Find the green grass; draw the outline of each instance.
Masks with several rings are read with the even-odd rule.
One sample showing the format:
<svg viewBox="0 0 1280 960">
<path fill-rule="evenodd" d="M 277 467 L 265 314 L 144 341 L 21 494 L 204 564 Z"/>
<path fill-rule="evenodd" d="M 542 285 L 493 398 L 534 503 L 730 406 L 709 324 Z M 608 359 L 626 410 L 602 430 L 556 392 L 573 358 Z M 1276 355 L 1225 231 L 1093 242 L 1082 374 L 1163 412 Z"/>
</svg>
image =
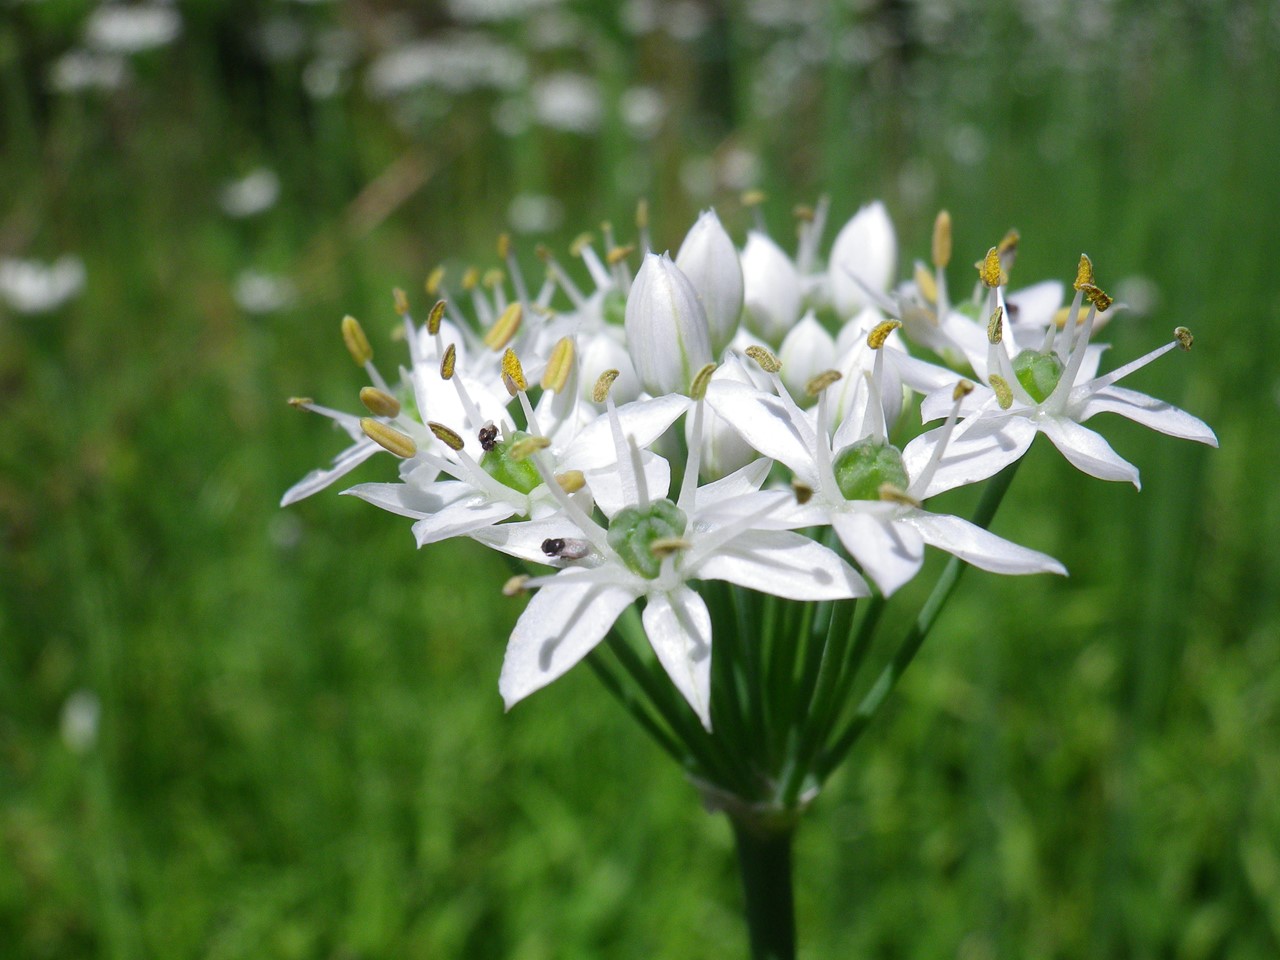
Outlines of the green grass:
<svg viewBox="0 0 1280 960">
<path fill-rule="evenodd" d="M 341 447 L 341 437 L 282 403 L 296 393 L 348 408 L 361 381 L 337 335 L 342 313 L 360 315 L 390 368 L 393 285 L 421 301 L 421 279 L 437 261 L 488 263 L 513 192 L 551 192 L 566 204 L 556 248 L 605 217 L 623 225 L 637 196 L 651 197 L 658 244 L 675 246 L 702 201 L 681 190 L 682 164 L 734 144 L 758 151 L 774 234 L 786 237 L 788 208 L 830 191 L 837 220 L 876 195 L 888 200 L 907 256 L 924 256 L 935 209 L 953 213 L 958 264 L 1016 224 L 1024 238 L 1015 280 L 1066 277 L 1086 249 L 1106 282 L 1141 273 L 1163 294 L 1153 315 L 1111 324 L 1115 358 L 1137 356 L 1185 323 L 1199 342 L 1138 375 L 1133 385 L 1191 409 L 1216 427 L 1223 449 L 1211 452 L 1114 422 L 1104 428 L 1118 450 L 1143 468 L 1144 492 L 1084 479 L 1037 444 L 994 529 L 1064 560 L 1069 581 L 969 575 L 897 695 L 801 828 L 796 854 L 803 957 L 1266 958 L 1280 950 L 1280 610 L 1277 395 L 1280 301 L 1275 289 L 1277 38 L 1262 4 L 1143 17 L 1128 5 L 1087 70 L 1058 67 L 1076 47 L 1049 47 L 1034 71 L 1007 52 L 1038 49 L 1005 9 L 981 4 L 936 48 L 884 53 L 862 69 L 831 60 L 802 73 L 794 109 L 760 117 L 750 84 L 767 75 L 769 34 L 734 17 L 691 44 L 625 43 L 611 26 L 592 43 L 589 64 L 613 88 L 651 82 L 672 105 L 663 134 L 642 146 L 613 121 L 594 139 L 534 129 L 513 142 L 490 131 L 491 99 L 478 93 L 406 135 L 356 86 L 333 102 L 309 103 L 289 66 L 255 67 L 241 23 L 213 5 L 192 5 L 181 45 L 139 57 L 134 88 L 114 97 L 58 98 L 42 91 L 43 65 L 73 39 L 76 19 L 51 3 L 12 8 L 0 22 L 0 254 L 80 252 L 90 273 L 85 295 L 51 317 L 0 315 L 0 953 L 20 957 L 671 957 L 744 955 L 730 832 L 582 670 L 504 715 L 495 685 L 506 635 L 521 605 L 497 595 L 505 566 L 464 542 L 415 551 L 405 522 L 329 492 L 281 513 L 279 494 Z M 217 186 L 259 161 L 281 173 L 283 201 L 258 221 L 233 224 L 216 211 Z M 232 276 L 249 264 L 290 272 L 301 288 L 296 308 L 261 318 L 242 314 L 228 293 Z M 420 162 L 424 185 L 371 226 L 351 202 L 406 154 Z M 98 744 L 77 755 L 59 737 L 62 705 L 79 688 L 102 700 Z M 956 128 L 976 130 L 987 153 L 969 166 L 952 156 Z M 730 189 L 714 196 L 739 239 L 748 224 Z M 361 24 L 363 4 L 315 14 Z M 356 479 L 390 478 L 384 459 Z"/>
</svg>

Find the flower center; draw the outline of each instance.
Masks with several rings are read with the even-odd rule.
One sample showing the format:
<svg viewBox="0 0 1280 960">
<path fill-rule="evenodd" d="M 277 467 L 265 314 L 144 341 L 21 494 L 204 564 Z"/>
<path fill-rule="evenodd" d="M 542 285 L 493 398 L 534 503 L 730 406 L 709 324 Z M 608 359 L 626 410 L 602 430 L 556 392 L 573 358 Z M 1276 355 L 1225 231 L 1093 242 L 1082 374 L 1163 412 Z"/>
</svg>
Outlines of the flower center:
<svg viewBox="0 0 1280 960">
<path fill-rule="evenodd" d="M 881 486 L 886 483 L 905 491 L 910 485 L 901 454 L 893 445 L 866 436 L 842 450 L 834 460 L 833 469 L 838 487 L 847 500 L 879 500 Z"/>
<path fill-rule="evenodd" d="M 513 435 L 503 440 L 494 440 L 481 459 L 480 464 L 489 475 L 499 482 L 523 494 L 529 494 L 543 482 L 532 459 L 528 457 L 517 459 L 511 456 L 511 449 L 522 440 L 526 439 L 531 435 L 522 431 L 515 431 Z"/>
<path fill-rule="evenodd" d="M 661 569 L 661 557 L 652 549 L 655 541 L 679 538 L 685 532 L 688 523 L 686 515 L 671 501 L 665 498 L 654 501 L 646 508 L 626 507 L 616 514 L 610 524 L 606 540 L 630 570 L 648 579 L 656 579 Z"/>
<path fill-rule="evenodd" d="M 1013 370 L 1020 384 L 1037 403 L 1043 403 L 1053 392 L 1060 380 L 1064 369 L 1063 363 L 1052 351 L 1045 353 L 1027 349 L 1020 352 L 1012 361 Z"/>
</svg>

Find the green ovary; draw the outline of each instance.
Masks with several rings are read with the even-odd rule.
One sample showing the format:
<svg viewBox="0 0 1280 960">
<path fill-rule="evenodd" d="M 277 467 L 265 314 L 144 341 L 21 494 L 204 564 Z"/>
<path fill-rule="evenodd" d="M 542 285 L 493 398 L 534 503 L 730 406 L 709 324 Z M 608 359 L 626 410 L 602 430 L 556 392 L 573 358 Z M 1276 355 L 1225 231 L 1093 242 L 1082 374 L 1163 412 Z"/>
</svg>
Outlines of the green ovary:
<svg viewBox="0 0 1280 960">
<path fill-rule="evenodd" d="M 626 295 L 615 289 L 611 289 L 604 295 L 603 304 L 603 314 L 606 322 L 621 326 L 625 321 Z"/>
<path fill-rule="evenodd" d="M 516 431 L 512 437 L 495 443 L 494 447 L 483 455 L 480 462 L 482 468 L 493 478 L 506 486 L 525 494 L 529 494 L 543 482 L 531 458 L 517 460 L 511 457 L 509 451 L 515 443 L 530 436 L 526 432 Z"/>
<path fill-rule="evenodd" d="M 866 437 L 843 449 L 836 457 L 833 466 L 838 487 L 847 500 L 880 500 L 880 487 L 886 483 L 905 491 L 910 485 L 901 454 L 895 446 Z"/>
<path fill-rule="evenodd" d="M 1031 350 L 1023 350 L 1012 361 L 1013 368 L 1018 381 L 1031 397 L 1038 403 L 1044 402 L 1057 386 L 1064 368 L 1056 354 L 1039 352 Z"/>
<path fill-rule="evenodd" d="M 652 552 L 652 544 L 660 539 L 680 538 L 687 528 L 687 517 L 671 500 L 660 499 L 651 503 L 647 508 L 627 507 L 617 513 L 610 524 L 606 540 L 627 566 L 635 573 L 648 579 L 655 579 L 661 570 L 661 558 Z"/>
</svg>

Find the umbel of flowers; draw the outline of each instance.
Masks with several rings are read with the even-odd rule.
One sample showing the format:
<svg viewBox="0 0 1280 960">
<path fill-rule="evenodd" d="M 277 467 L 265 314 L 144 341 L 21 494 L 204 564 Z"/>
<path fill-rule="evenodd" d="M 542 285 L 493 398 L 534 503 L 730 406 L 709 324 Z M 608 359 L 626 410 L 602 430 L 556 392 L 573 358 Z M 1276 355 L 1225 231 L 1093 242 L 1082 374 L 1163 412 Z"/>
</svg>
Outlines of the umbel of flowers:
<svg viewBox="0 0 1280 960">
<path fill-rule="evenodd" d="M 770 238 L 760 217 L 739 249 L 712 209 L 699 216 L 673 257 L 653 249 L 644 215 L 634 245 L 582 236 L 570 249 L 581 269 L 568 268 L 544 248 L 540 283 L 526 276 L 505 236 L 497 244 L 500 267 L 451 279 L 438 269 L 426 281 L 430 306 L 419 323 L 402 291 L 394 292 L 408 361 L 385 378 L 360 322 L 347 316 L 340 327 L 347 349 L 370 381 L 359 392 L 364 414 L 346 413 L 300 397 L 290 403 L 333 420 L 351 440 L 328 467 L 311 472 L 283 496 L 286 505 L 319 492 L 374 455 L 389 454 L 399 466 L 396 480 L 358 484 L 343 492 L 410 519 L 418 546 L 463 536 L 508 556 L 513 569 L 501 592 L 528 600 L 507 643 L 498 688 L 508 709 L 583 661 L 735 827 L 753 957 L 793 957 L 790 843 L 796 820 L 849 750 L 921 646 L 966 563 L 998 574 L 1066 573 L 1055 559 L 986 530 L 1024 452 L 1043 433 L 1073 466 L 1099 479 L 1138 482 L 1138 471 L 1086 423 L 1111 412 L 1167 434 L 1216 446 L 1213 431 L 1183 410 L 1118 385 L 1126 375 L 1193 339 L 1183 327 L 1149 353 L 1102 374 L 1095 335 L 1118 310 L 1081 254 L 1069 285 L 1052 280 L 1010 290 L 1018 237 L 1013 231 L 977 259 L 971 295 L 953 300 L 951 222 L 945 211 L 935 220 L 930 264 L 915 263 L 910 280 L 898 284 L 896 232 L 880 202 L 863 207 L 839 230 L 824 262 L 825 201 L 800 216 L 794 255 Z M 927 545 L 952 556 L 911 626 L 884 662 L 867 655 L 887 601 L 921 571 Z M 971 483 L 986 488 L 969 520 L 929 509 L 932 496 Z M 910 426 L 915 397 L 924 425 Z"/>
</svg>

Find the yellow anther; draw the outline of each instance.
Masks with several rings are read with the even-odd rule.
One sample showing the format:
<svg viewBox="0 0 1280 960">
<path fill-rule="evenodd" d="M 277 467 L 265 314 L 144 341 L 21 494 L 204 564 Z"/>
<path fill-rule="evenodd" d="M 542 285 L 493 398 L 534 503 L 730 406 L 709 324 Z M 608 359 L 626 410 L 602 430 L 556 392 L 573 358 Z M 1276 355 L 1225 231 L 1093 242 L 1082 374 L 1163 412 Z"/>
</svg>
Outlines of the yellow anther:
<svg viewBox="0 0 1280 960">
<path fill-rule="evenodd" d="M 360 425 L 366 436 L 394 455 L 404 459 L 409 459 L 417 454 L 417 447 L 412 438 L 401 432 L 377 420 L 367 417 L 360 420 Z"/>
<path fill-rule="evenodd" d="M 439 423 L 430 421 L 426 424 L 436 438 L 454 451 L 461 451 L 465 445 L 461 436 L 451 428 Z"/>
<path fill-rule="evenodd" d="M 1094 305 L 1098 313 L 1104 312 L 1113 304 L 1113 299 L 1108 295 L 1099 287 L 1091 283 L 1081 284 L 1080 289 L 1084 296 L 1085 300 Z"/>
<path fill-rule="evenodd" d="M 812 223 L 815 217 L 815 211 L 810 205 L 796 205 L 792 211 L 793 217 L 798 221 L 806 223 Z"/>
<path fill-rule="evenodd" d="M 953 391 L 953 402 L 958 401 L 972 393 L 976 386 L 970 381 L 966 379 L 961 379 L 956 385 Z"/>
<path fill-rule="evenodd" d="M 436 297 L 446 274 L 444 266 L 436 266 L 429 274 L 424 284 L 424 289 L 428 296 Z"/>
<path fill-rule="evenodd" d="M 1189 351 L 1194 343 L 1194 338 L 1190 330 L 1182 325 L 1174 329 L 1174 336 L 1182 350 Z"/>
<path fill-rule="evenodd" d="M 1002 306 L 997 306 L 996 310 L 992 313 L 987 326 L 987 337 L 990 344 L 1001 344 L 1003 337 L 1003 329 L 1004 311 Z"/>
<path fill-rule="evenodd" d="M 996 374 L 991 374 L 989 377 L 991 387 L 995 394 L 1000 408 L 1006 410 L 1012 406 L 1013 398 L 1013 394 L 1009 384 L 1004 378 Z"/>
<path fill-rule="evenodd" d="M 471 291 L 480 283 L 480 272 L 475 266 L 467 268 L 464 272 L 462 279 L 462 289 L 465 291 Z"/>
<path fill-rule="evenodd" d="M 569 247 L 570 254 L 575 257 L 579 257 L 584 249 L 589 246 L 593 241 L 593 235 L 588 232 L 584 232 L 576 237 L 571 243 Z"/>
<path fill-rule="evenodd" d="M 531 579 L 529 575 L 525 574 L 511 576 L 504 584 L 502 588 L 502 594 L 507 597 L 513 597 L 518 596 L 526 592 L 526 583 Z"/>
<path fill-rule="evenodd" d="M 442 357 L 440 368 L 440 374 L 442 379 L 446 381 L 451 380 L 455 372 L 456 360 L 456 349 L 455 345 L 451 343 L 447 347 Z"/>
<path fill-rule="evenodd" d="M 501 269 L 495 268 L 491 268 L 485 272 L 481 283 L 487 288 L 494 289 L 501 287 L 505 280 L 505 274 Z"/>
<path fill-rule="evenodd" d="M 314 403 L 313 398 L 307 397 L 301 397 L 295 396 L 287 399 L 287 403 L 292 407 L 296 409 L 305 409 L 309 406 Z"/>
<path fill-rule="evenodd" d="M 409 313 L 410 307 L 405 291 L 397 287 L 392 290 L 394 308 L 397 314 L 402 317 Z"/>
<path fill-rule="evenodd" d="M 827 370 L 816 375 L 808 381 L 805 388 L 807 393 L 812 396 L 818 396 L 826 389 L 833 384 L 842 379 L 842 375 L 839 371 L 833 370 Z"/>
<path fill-rule="evenodd" d="M 635 218 L 636 226 L 638 230 L 645 230 L 649 225 L 649 205 L 647 199 L 641 197 L 637 202 Z"/>
<path fill-rule="evenodd" d="M 810 501 L 813 495 L 814 491 L 812 487 L 798 480 L 793 478 L 791 482 L 792 489 L 796 500 L 799 505 L 805 505 Z"/>
<path fill-rule="evenodd" d="M 537 452 L 550 446 L 552 441 L 545 436 L 531 435 L 518 440 L 509 447 L 508 452 L 510 459 L 518 461 L 523 460 Z"/>
<path fill-rule="evenodd" d="M 936 305 L 938 297 L 937 287 L 934 275 L 921 264 L 917 263 L 914 270 L 913 278 L 917 288 L 927 303 Z"/>
<path fill-rule="evenodd" d="M 368 411 L 376 416 L 391 418 L 398 416 L 401 410 L 401 404 L 393 395 L 376 387 L 366 386 L 361 389 L 359 395 L 361 401 Z"/>
<path fill-rule="evenodd" d="M 500 259 L 505 260 L 511 254 L 511 239 L 510 234 L 505 232 L 500 234 L 497 240 L 497 254 Z"/>
<path fill-rule="evenodd" d="M 949 264 L 952 254 L 952 222 L 948 211 L 942 210 L 937 215 L 933 229 L 931 249 L 932 262 L 937 267 L 945 269 Z"/>
<path fill-rule="evenodd" d="M 659 557 L 666 557 L 678 552 L 690 549 L 692 545 L 690 541 L 677 537 L 656 538 L 649 545 L 650 552 Z"/>
<path fill-rule="evenodd" d="M 1020 234 L 1018 230 L 1011 228 L 1002 239 L 997 248 L 1001 260 L 1003 261 L 1016 255 L 1017 248 L 1020 241 Z"/>
<path fill-rule="evenodd" d="M 763 191 L 758 189 L 752 189 L 742 193 L 740 199 L 743 206 L 748 208 L 758 206 L 762 204 L 766 201 L 767 197 Z"/>
<path fill-rule="evenodd" d="M 746 348 L 745 353 L 761 367 L 766 373 L 777 373 L 781 368 L 781 361 L 770 351 L 763 346 L 753 345 Z"/>
<path fill-rule="evenodd" d="M 881 484 L 878 488 L 878 495 L 880 500 L 918 508 L 921 506 L 921 502 L 894 484 L 886 482 Z"/>
<path fill-rule="evenodd" d="M 593 388 L 592 395 L 593 402 L 598 404 L 605 402 L 613 384 L 620 374 L 620 371 L 616 369 L 608 369 L 601 374 L 597 380 Z"/>
<path fill-rule="evenodd" d="M 580 490 L 586 485 L 585 477 L 582 471 L 578 470 L 572 470 L 556 475 L 555 478 L 556 482 L 564 492 L 571 494 Z"/>
<path fill-rule="evenodd" d="M 1082 289 L 1084 285 L 1094 285 L 1095 279 L 1093 264 L 1087 255 L 1082 253 L 1078 265 L 1076 278 L 1074 284 L 1074 289 L 1078 291 Z"/>
<path fill-rule="evenodd" d="M 634 245 L 627 245 L 615 247 L 608 251 L 606 258 L 606 262 L 611 266 L 615 265 L 623 261 L 635 251 Z"/>
<path fill-rule="evenodd" d="M 988 288 L 998 287 L 1007 281 L 1007 276 L 1001 268 L 1000 257 L 997 247 L 992 247 L 983 260 L 976 265 L 979 272 L 981 282 Z"/>
<path fill-rule="evenodd" d="M 441 299 L 434 304 L 428 315 L 426 325 L 428 333 L 433 336 L 439 333 L 446 306 L 446 301 Z"/>
<path fill-rule="evenodd" d="M 878 350 L 882 348 L 890 335 L 896 330 L 902 327 L 902 323 L 897 320 L 886 320 L 876 325 L 867 335 L 867 345 L 874 350 Z"/>
<path fill-rule="evenodd" d="M 528 384 L 524 374 L 522 366 L 514 350 L 508 348 L 503 355 L 501 362 L 502 372 L 505 379 L 510 381 L 517 391 L 524 391 L 528 389 Z"/>
<path fill-rule="evenodd" d="M 558 393 L 562 392 L 567 384 L 574 368 L 576 347 L 573 338 L 565 337 L 557 342 L 550 355 L 541 382 L 543 388 Z"/>
<path fill-rule="evenodd" d="M 489 348 L 496 351 L 504 348 L 509 344 L 519 330 L 523 317 L 523 309 L 520 302 L 516 301 L 507 306 L 494 324 L 486 331 L 483 341 Z"/>
<path fill-rule="evenodd" d="M 373 352 L 368 340 L 360 324 L 354 317 L 347 315 L 342 320 L 341 329 L 343 340 L 350 354 L 357 365 L 363 366 L 372 360 Z"/>
<path fill-rule="evenodd" d="M 696 401 L 704 399 L 713 374 L 718 366 L 714 363 L 708 363 L 697 371 L 691 381 L 689 397 Z"/>
</svg>

